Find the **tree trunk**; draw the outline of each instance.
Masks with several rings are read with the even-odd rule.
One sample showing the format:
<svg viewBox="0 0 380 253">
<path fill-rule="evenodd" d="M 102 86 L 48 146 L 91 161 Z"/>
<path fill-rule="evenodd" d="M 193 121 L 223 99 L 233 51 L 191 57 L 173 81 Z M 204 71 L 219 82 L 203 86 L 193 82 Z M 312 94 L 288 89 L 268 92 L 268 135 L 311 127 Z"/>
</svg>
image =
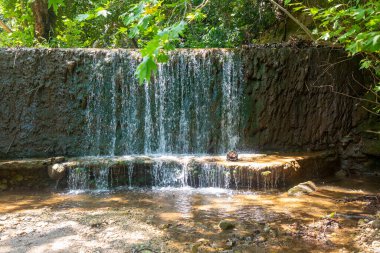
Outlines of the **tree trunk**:
<svg viewBox="0 0 380 253">
<path fill-rule="evenodd" d="M 34 17 L 35 23 L 34 28 L 35 26 L 35 36 L 40 42 L 44 40 L 49 41 L 51 38 L 53 34 L 53 30 L 55 21 L 56 18 L 53 10 L 48 8 L 48 0 L 34 0 L 31 4 L 32 9 Z"/>
</svg>

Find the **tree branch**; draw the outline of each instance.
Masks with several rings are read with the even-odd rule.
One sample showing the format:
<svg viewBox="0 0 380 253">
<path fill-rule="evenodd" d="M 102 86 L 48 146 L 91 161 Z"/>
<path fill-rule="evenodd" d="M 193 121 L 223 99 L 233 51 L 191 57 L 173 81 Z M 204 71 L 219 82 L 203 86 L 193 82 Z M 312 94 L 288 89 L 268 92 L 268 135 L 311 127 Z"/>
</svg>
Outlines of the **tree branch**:
<svg viewBox="0 0 380 253">
<path fill-rule="evenodd" d="M 312 41 L 316 41 L 315 40 L 312 35 L 311 31 L 296 18 L 288 11 L 283 7 L 279 4 L 273 0 L 269 0 L 270 2 L 281 10 L 290 18 L 297 24 L 298 24 L 303 31 L 309 36 Z"/>
<path fill-rule="evenodd" d="M 0 27 L 2 27 L 6 32 L 11 33 L 12 33 L 12 31 L 0 18 Z"/>
</svg>

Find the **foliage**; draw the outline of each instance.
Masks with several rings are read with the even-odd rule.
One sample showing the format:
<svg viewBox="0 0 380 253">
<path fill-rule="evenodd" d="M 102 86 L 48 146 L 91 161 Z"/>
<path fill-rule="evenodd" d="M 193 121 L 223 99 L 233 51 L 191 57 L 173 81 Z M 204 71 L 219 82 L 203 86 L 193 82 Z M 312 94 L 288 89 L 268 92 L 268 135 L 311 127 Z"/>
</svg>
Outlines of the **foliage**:
<svg viewBox="0 0 380 253">
<path fill-rule="evenodd" d="M 168 59 L 164 52 L 175 47 L 197 48 L 202 47 L 235 47 L 254 42 L 260 35 L 264 31 L 273 25 L 276 21 L 272 6 L 265 0 L 217 0 L 100 0 L 96 1 L 74 0 L 49 0 L 48 5 L 56 13 L 56 19 L 53 36 L 49 41 L 39 41 L 34 38 L 34 19 L 30 4 L 33 0 L 0 0 L 0 18 L 13 29 L 13 33 L 6 33 L 0 29 L 0 47 L 20 46 L 33 47 L 37 46 L 52 47 L 103 47 L 107 48 L 122 47 L 142 48 L 143 63 L 139 67 L 137 71 L 140 82 L 148 80 L 157 67 L 157 63 Z"/>
<path fill-rule="evenodd" d="M 373 102 L 376 106 L 377 113 L 380 112 L 379 96 L 380 92 L 380 25 L 380 1 L 375 0 L 367 1 L 354 0 L 346 1 L 329 0 L 330 7 L 320 8 L 313 6 L 307 6 L 299 2 L 290 4 L 295 11 L 302 11 L 310 15 L 315 19 L 317 26 L 314 32 L 320 36 L 320 40 L 330 41 L 343 46 L 348 51 L 350 55 L 355 55 L 360 54 L 364 56 L 360 66 L 371 71 L 375 80 L 375 84 L 371 91 L 374 98 Z"/>
<path fill-rule="evenodd" d="M 245 42 L 247 44 L 252 42 L 254 38 L 258 36 L 261 28 L 266 26 L 261 23 L 273 23 L 275 19 L 272 10 L 267 8 L 263 1 L 254 2 L 257 4 L 252 5 L 252 1 L 243 0 L 237 1 L 210 1 L 206 0 L 202 2 L 197 1 L 179 0 L 175 1 L 155 0 L 143 0 L 136 4 L 125 14 L 124 22 L 127 27 L 128 36 L 133 39 L 138 38 L 138 45 L 145 47 L 141 50 L 143 59 L 142 63 L 137 68 L 136 74 L 140 82 L 149 81 L 152 73 L 156 71 L 158 62 L 165 62 L 168 58 L 165 52 L 176 47 L 232 47 L 240 45 Z M 183 33 L 187 27 L 186 37 Z M 253 7 L 248 9 L 247 6 Z"/>
<path fill-rule="evenodd" d="M 32 14 L 32 11 L 28 2 L 28 0 L 21 0 L 17 1 L 9 0 L 0 0 L 0 18 L 8 24 L 12 29 L 13 33 L 0 32 L 0 46 L 34 46 L 37 42 L 34 37 L 34 29 L 33 25 L 34 21 Z"/>
<path fill-rule="evenodd" d="M 179 15 L 174 15 L 179 12 L 184 15 L 190 16 L 188 15 L 198 16 L 198 10 L 187 14 L 187 4 L 186 0 L 180 0 L 171 4 L 166 5 L 166 8 L 161 8 L 164 1 L 158 0 L 143 0 L 133 6 L 128 12 L 123 15 L 124 24 L 129 28 L 127 34 L 132 39 L 140 38 L 139 43 L 145 45 L 141 52 L 143 60 L 139 65 L 136 71 L 136 74 L 141 84 L 146 80 L 149 81 L 152 73 L 157 70 L 157 62 L 165 62 L 168 58 L 162 50 L 174 49 L 173 43 L 179 40 L 185 29 L 187 24 L 184 20 L 177 20 Z M 141 41 L 146 37 L 151 39 L 144 43 Z M 167 16 L 173 17 L 173 21 L 166 20 Z M 183 6 L 184 11 L 178 7 Z"/>
</svg>

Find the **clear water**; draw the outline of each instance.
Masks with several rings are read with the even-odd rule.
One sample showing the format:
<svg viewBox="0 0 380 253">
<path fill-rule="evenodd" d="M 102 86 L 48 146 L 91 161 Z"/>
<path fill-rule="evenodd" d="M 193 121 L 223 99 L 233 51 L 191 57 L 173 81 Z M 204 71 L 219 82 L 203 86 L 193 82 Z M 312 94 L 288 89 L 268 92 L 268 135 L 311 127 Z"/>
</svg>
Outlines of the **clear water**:
<svg viewBox="0 0 380 253">
<path fill-rule="evenodd" d="M 139 62 L 138 56 L 132 51 L 95 52 L 88 60 L 89 73 L 93 73 L 86 85 L 89 94 L 86 113 L 87 125 L 87 140 L 86 147 L 88 155 L 114 155 L 137 154 L 168 154 L 225 153 L 229 150 L 237 148 L 239 144 L 239 114 L 242 97 L 242 85 L 243 79 L 241 61 L 241 55 L 232 51 L 226 51 L 211 54 L 209 50 L 182 50 L 171 55 L 170 63 L 159 65 L 158 72 L 150 84 L 139 85 L 134 75 L 135 70 Z"/>
<path fill-rule="evenodd" d="M 124 188 L 147 187 L 182 188 L 186 189 L 187 187 L 198 188 L 231 189 L 266 190 L 282 187 L 285 180 L 285 174 L 289 170 L 285 169 L 283 171 L 281 166 L 271 166 L 270 157 L 264 156 L 269 161 L 264 163 L 257 160 L 260 155 L 245 154 L 241 154 L 241 162 L 232 165 L 225 161 L 224 156 L 211 156 L 169 155 L 139 156 L 135 155 L 131 156 L 113 157 L 93 157 L 81 158 L 77 163 L 76 167 L 69 169 L 68 182 L 68 187 L 71 191 L 86 190 L 111 190 L 119 187 Z M 271 171 L 268 175 L 261 173 L 264 171 Z M 278 158 L 274 158 L 276 163 L 282 161 Z"/>
</svg>

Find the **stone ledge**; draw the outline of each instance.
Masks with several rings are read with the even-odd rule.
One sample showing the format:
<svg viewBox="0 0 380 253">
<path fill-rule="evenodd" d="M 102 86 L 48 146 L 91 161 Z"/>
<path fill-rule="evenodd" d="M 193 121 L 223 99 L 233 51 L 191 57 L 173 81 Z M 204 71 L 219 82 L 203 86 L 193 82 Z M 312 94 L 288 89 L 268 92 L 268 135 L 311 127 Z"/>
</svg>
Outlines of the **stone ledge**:
<svg viewBox="0 0 380 253">
<path fill-rule="evenodd" d="M 202 186 L 202 175 L 208 174 L 207 170 L 214 171 L 218 170 L 218 173 L 229 173 L 231 188 L 247 188 L 251 189 L 270 188 L 279 188 L 296 184 L 303 181 L 331 175 L 338 169 L 339 164 L 336 153 L 332 151 L 291 154 L 281 154 L 277 153 L 265 154 L 239 154 L 239 161 L 227 161 L 225 156 L 197 155 L 179 155 L 147 156 L 143 155 L 112 157 L 85 157 L 64 159 L 60 158 L 12 160 L 0 161 L 0 175 L 5 179 L 7 186 L 2 188 L 8 189 L 13 187 L 11 183 L 14 177 L 18 177 L 16 185 L 23 185 L 22 181 L 27 181 L 32 176 L 39 178 L 36 182 L 40 181 L 50 185 L 55 181 L 50 179 L 47 171 L 49 166 L 59 163 L 66 168 L 66 175 L 63 179 L 62 187 L 66 189 L 69 185 L 69 175 L 71 170 L 86 169 L 93 176 L 92 170 L 97 170 L 106 168 L 111 171 L 110 182 L 117 177 L 119 185 L 110 183 L 115 186 L 125 185 L 128 179 L 135 181 L 134 186 L 151 186 L 154 180 L 153 167 L 158 164 L 158 170 L 177 170 L 186 166 L 187 180 L 190 186 L 197 187 Z"/>
</svg>

